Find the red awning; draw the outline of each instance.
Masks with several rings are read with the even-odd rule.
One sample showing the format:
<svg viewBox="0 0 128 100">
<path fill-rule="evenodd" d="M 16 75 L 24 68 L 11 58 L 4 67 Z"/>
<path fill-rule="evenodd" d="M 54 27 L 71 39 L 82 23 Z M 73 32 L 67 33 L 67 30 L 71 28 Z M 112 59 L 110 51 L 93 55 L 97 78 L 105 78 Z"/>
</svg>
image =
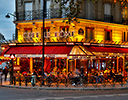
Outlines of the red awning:
<svg viewBox="0 0 128 100">
<path fill-rule="evenodd" d="M 42 54 L 42 46 L 25 46 L 23 47 L 9 47 L 11 48 L 7 50 L 4 54 Z M 72 46 L 45 46 L 44 51 L 45 54 L 69 54 L 72 48 Z"/>
<path fill-rule="evenodd" d="M 128 53 L 128 48 L 123 48 L 109 47 L 96 47 L 92 46 L 90 47 L 86 47 L 86 49 L 92 52 L 103 52 L 116 53 Z"/>
<path fill-rule="evenodd" d="M 10 48 L 11 47 L 7 47 L 6 49 L 1 52 L 1 56 L 5 56 L 4 55 Z"/>
</svg>

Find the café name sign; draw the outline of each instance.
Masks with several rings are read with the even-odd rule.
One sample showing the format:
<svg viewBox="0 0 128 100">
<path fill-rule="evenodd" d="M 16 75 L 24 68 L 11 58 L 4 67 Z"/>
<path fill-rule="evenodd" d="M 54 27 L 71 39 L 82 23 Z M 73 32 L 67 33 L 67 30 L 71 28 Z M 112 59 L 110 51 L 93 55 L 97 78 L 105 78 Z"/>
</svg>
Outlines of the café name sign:
<svg viewBox="0 0 128 100">
<path fill-rule="evenodd" d="M 39 35 L 39 32 L 24 32 L 23 35 L 24 38 L 33 38 L 37 37 L 38 39 Z"/>
<path fill-rule="evenodd" d="M 95 56 L 68 56 L 67 59 L 85 59 L 86 60 L 91 59 L 95 59 L 97 57 Z"/>
<path fill-rule="evenodd" d="M 89 57 L 85 56 L 68 56 L 68 59 L 89 59 Z"/>
<path fill-rule="evenodd" d="M 63 31 L 58 32 L 54 32 L 54 36 L 57 37 L 63 37 L 74 36 L 74 31 L 69 32 L 65 31 L 61 30 Z M 41 33 L 37 32 L 24 32 L 23 34 L 23 38 L 32 38 L 30 39 L 35 38 L 39 38 L 39 34 Z M 44 35 L 44 37 L 51 37 L 50 34 L 50 32 L 45 32 Z"/>
</svg>

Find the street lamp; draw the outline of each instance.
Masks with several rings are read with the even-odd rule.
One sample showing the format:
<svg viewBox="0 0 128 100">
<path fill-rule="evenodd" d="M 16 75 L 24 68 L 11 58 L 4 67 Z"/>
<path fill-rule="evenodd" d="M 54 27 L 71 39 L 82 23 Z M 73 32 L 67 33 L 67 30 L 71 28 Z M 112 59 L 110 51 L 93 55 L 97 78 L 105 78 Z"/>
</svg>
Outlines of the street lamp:
<svg viewBox="0 0 128 100">
<path fill-rule="evenodd" d="M 7 13 L 5 16 L 6 18 L 10 18 L 10 15 L 15 17 L 17 16 L 11 13 Z"/>
<path fill-rule="evenodd" d="M 16 15 L 11 13 L 7 13 L 5 16 L 6 18 L 10 18 L 10 15 L 14 17 L 14 20 L 16 18 L 17 20 L 17 16 Z M 17 33 L 17 28 L 15 28 L 15 39 L 17 39 L 17 35 L 18 31 Z M 15 26 L 17 25 L 16 23 Z M 14 37 L 13 38 L 14 40 Z"/>
<path fill-rule="evenodd" d="M 11 67 L 10 78 L 10 84 L 13 84 L 13 59 L 15 58 L 15 54 L 10 54 L 11 61 L 10 62 L 11 66 L 9 67 Z"/>
<path fill-rule="evenodd" d="M 45 59 L 44 54 L 44 31 L 45 23 L 44 25 L 45 19 L 44 20 L 45 14 L 45 8 L 46 0 L 43 0 L 43 28 L 42 39 L 43 37 L 42 44 L 42 85 L 44 85 L 44 57 Z"/>
</svg>

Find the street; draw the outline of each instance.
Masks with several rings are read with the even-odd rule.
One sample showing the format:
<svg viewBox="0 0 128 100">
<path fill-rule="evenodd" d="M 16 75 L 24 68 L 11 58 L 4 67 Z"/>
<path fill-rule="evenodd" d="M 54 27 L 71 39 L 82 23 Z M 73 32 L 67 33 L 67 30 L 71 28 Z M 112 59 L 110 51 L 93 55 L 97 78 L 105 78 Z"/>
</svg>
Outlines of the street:
<svg viewBox="0 0 128 100">
<path fill-rule="evenodd" d="M 80 100 L 78 99 L 83 100 L 128 100 L 128 91 L 127 89 L 121 90 L 105 90 L 89 91 L 83 91 L 85 90 L 80 91 L 76 90 L 78 91 L 68 90 L 45 90 L 29 89 L 22 89 L 10 88 L 0 87 L 0 100 Z"/>
</svg>

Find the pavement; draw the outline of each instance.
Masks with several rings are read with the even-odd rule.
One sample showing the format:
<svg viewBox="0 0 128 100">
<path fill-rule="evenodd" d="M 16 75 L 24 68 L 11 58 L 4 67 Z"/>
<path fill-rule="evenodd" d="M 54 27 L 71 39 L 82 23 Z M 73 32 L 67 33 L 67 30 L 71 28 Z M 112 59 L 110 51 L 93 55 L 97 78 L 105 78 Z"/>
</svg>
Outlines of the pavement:
<svg viewBox="0 0 128 100">
<path fill-rule="evenodd" d="M 4 77 L 3 75 L 2 86 L 0 82 L 0 86 L 5 87 L 12 88 L 27 89 L 31 89 L 46 90 L 115 90 L 124 89 L 128 89 L 128 83 L 127 82 L 122 85 L 124 86 L 122 86 L 118 83 L 117 82 L 114 86 L 111 84 L 109 83 L 105 85 L 107 86 L 103 86 L 103 85 L 99 83 L 98 85 L 97 83 L 97 86 L 92 85 L 94 84 L 89 84 L 86 86 L 81 85 L 75 86 L 74 86 L 70 84 L 66 87 L 64 84 L 60 84 L 58 88 L 55 84 L 52 84 L 50 87 L 43 85 L 41 88 L 38 82 L 37 84 L 36 82 L 35 86 L 32 86 L 30 82 L 29 82 L 27 86 L 26 87 L 24 81 L 21 85 L 20 87 L 18 82 L 16 82 L 16 85 L 10 85 L 10 81 L 9 77 L 10 77 L 8 74 L 7 78 L 7 80 L 8 81 L 4 82 Z"/>
</svg>

